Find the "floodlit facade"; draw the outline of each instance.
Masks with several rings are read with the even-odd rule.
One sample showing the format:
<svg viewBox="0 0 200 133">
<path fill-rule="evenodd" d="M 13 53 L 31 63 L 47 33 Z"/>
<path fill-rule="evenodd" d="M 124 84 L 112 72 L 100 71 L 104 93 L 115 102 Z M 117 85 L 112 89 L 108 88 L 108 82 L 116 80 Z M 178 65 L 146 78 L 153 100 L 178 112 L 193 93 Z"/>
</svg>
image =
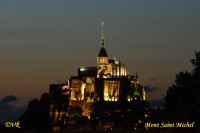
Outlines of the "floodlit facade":
<svg viewBox="0 0 200 133">
<path fill-rule="evenodd" d="M 71 106 L 80 106 L 87 112 L 84 112 L 86 116 L 89 112 L 89 110 L 87 106 L 91 106 L 92 102 L 101 101 L 113 102 L 122 101 L 127 101 L 127 102 L 135 100 L 146 100 L 145 91 L 143 87 L 139 84 L 139 79 L 137 74 L 133 76 L 129 74 L 127 69 L 125 65 L 119 60 L 115 59 L 109 59 L 108 55 L 105 48 L 105 39 L 103 33 L 103 24 L 102 22 L 102 26 L 101 47 L 99 53 L 96 59 L 96 66 L 92 67 L 87 66 L 83 66 L 79 67 L 77 76 L 72 76 L 68 81 L 68 83 L 61 85 L 57 85 L 60 90 L 58 93 L 56 90 L 56 85 L 52 86 L 51 84 L 50 89 L 50 94 L 53 95 L 59 93 L 65 94 L 69 96 Z"/>
</svg>

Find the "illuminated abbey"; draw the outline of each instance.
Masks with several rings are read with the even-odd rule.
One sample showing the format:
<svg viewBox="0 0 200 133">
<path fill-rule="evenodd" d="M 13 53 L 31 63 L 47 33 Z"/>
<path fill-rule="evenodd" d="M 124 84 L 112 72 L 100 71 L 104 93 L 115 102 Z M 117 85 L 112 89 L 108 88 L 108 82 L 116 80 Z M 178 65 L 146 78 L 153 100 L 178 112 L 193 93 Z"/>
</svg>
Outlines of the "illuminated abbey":
<svg viewBox="0 0 200 133">
<path fill-rule="evenodd" d="M 71 77 L 66 84 L 54 84 L 50 85 L 49 94 L 53 96 L 57 95 L 58 93 L 68 95 L 70 100 L 70 104 L 76 106 L 81 106 L 83 110 L 86 110 L 86 104 L 91 104 L 98 101 L 114 102 L 121 101 L 126 101 L 128 102 L 136 100 L 145 100 L 145 91 L 143 87 L 139 83 L 138 75 L 137 74 L 133 76 L 129 74 L 126 67 L 120 60 L 115 59 L 109 59 L 108 55 L 105 48 L 105 41 L 103 29 L 103 21 L 102 26 L 101 47 L 99 53 L 96 59 L 96 66 L 92 67 L 84 66 L 79 67 L 77 76 L 71 76 Z M 85 115 L 87 115 L 87 111 Z"/>
</svg>

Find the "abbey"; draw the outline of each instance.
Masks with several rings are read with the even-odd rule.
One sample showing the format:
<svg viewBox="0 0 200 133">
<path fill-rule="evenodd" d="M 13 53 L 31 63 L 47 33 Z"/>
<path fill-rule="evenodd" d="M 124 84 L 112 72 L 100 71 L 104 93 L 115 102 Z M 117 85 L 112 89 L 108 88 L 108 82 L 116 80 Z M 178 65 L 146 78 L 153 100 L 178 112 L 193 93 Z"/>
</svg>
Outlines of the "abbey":
<svg viewBox="0 0 200 133">
<path fill-rule="evenodd" d="M 139 84 L 139 80 L 138 75 L 130 75 L 126 67 L 120 60 L 115 59 L 109 59 L 108 55 L 105 48 L 105 40 L 103 32 L 103 21 L 102 26 L 101 47 L 99 53 L 96 59 L 96 66 L 92 67 L 87 66 L 83 66 L 79 67 L 77 76 L 71 76 L 71 77 L 66 84 L 54 84 L 50 85 L 49 94 L 53 97 L 60 94 L 68 95 L 70 100 L 70 105 L 75 106 L 80 106 L 84 109 L 87 103 L 91 104 L 98 101 L 112 102 L 123 101 L 128 101 L 126 102 L 137 100 L 145 100 L 145 91 L 143 87 Z"/>
</svg>

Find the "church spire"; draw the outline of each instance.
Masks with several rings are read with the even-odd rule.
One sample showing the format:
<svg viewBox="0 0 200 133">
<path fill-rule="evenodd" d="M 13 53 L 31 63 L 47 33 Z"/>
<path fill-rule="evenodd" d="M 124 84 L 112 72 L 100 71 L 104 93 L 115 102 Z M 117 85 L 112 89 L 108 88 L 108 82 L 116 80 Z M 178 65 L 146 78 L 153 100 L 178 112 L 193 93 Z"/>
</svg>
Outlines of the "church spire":
<svg viewBox="0 0 200 133">
<path fill-rule="evenodd" d="M 101 43 L 101 46 L 104 47 L 105 38 L 104 37 L 104 22 L 101 22 L 102 28 Z"/>
<path fill-rule="evenodd" d="M 104 46 L 105 46 L 104 42 L 105 44 L 104 31 L 104 22 L 101 22 L 102 28 L 101 41 L 101 48 L 98 56 L 101 57 L 108 57 L 107 53 Z"/>
</svg>

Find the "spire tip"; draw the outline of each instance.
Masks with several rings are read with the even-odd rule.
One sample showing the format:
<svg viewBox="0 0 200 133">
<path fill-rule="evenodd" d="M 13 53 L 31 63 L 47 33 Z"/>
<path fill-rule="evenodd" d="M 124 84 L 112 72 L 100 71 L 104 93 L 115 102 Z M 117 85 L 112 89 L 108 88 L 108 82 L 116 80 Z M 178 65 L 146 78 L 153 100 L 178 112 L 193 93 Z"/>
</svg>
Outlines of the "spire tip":
<svg viewBox="0 0 200 133">
<path fill-rule="evenodd" d="M 102 20 L 101 24 L 102 26 L 102 30 L 101 41 L 101 45 L 104 46 L 104 40 L 105 42 L 104 33 L 104 29 L 103 25 L 104 27 L 104 22 Z"/>
</svg>

